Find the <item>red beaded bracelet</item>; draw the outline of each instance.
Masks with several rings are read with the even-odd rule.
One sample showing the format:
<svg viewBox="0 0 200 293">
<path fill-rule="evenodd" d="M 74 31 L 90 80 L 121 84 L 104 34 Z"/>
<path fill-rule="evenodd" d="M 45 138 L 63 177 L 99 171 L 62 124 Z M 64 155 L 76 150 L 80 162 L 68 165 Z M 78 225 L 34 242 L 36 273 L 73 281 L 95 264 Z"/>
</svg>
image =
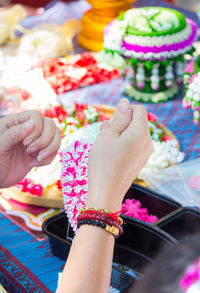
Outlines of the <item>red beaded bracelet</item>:
<svg viewBox="0 0 200 293">
<path fill-rule="evenodd" d="M 113 213 L 111 212 L 103 209 L 87 208 L 83 209 L 82 209 L 78 211 L 79 215 L 82 214 L 88 213 L 86 214 L 92 213 L 93 215 L 93 213 L 97 214 L 104 215 L 118 222 L 122 225 L 123 223 L 123 221 L 121 217 L 119 217 L 119 213 L 121 212 Z"/>
</svg>

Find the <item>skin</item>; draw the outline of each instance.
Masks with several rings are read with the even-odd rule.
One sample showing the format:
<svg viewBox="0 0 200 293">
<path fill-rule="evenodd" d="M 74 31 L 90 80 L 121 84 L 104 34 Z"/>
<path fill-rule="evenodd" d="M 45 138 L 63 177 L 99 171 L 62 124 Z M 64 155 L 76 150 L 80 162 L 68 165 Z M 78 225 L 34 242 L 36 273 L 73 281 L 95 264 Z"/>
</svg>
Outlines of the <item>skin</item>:
<svg viewBox="0 0 200 293">
<path fill-rule="evenodd" d="M 12 186 L 21 180 L 33 167 L 47 165 L 53 160 L 60 146 L 60 132 L 52 119 L 44 117 L 39 111 L 25 111 L 19 113 L 7 116 L 0 120 L 0 187 L 2 188 Z"/>
<path fill-rule="evenodd" d="M 139 171 L 143 168 L 149 157 L 152 152 L 152 142 L 150 136 L 146 111 L 143 106 L 137 106 L 131 107 L 127 99 L 122 99 L 119 104 L 115 113 L 110 121 L 103 124 L 100 134 L 90 154 L 88 170 L 89 174 L 88 179 L 89 183 L 87 202 L 87 207 L 98 207 L 108 209 L 114 212 L 120 211 L 123 198 L 126 192 Z M 114 238 L 112 234 L 100 228 L 87 225 L 83 225 L 78 231 L 69 254 L 59 286 L 56 293 L 104 293 L 109 291 L 112 262 L 114 243 Z"/>
</svg>

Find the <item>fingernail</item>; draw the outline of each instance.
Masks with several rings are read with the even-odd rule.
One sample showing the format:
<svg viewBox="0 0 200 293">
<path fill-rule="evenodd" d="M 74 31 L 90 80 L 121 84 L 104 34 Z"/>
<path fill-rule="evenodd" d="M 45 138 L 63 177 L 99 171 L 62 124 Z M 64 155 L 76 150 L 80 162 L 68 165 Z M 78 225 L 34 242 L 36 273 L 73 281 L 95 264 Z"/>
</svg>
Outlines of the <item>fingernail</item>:
<svg viewBox="0 0 200 293">
<path fill-rule="evenodd" d="M 129 110 L 129 106 L 130 104 L 128 100 L 129 99 L 124 98 L 122 99 L 121 99 L 118 105 L 118 108 L 119 112 L 127 112 Z"/>
<path fill-rule="evenodd" d="M 38 147 L 36 146 L 32 146 L 34 147 L 30 147 L 26 149 L 26 151 L 28 154 L 33 153 L 37 151 L 38 151 Z"/>
<path fill-rule="evenodd" d="M 22 124 L 22 131 L 25 132 L 29 130 L 29 128 L 30 130 L 33 125 L 33 120 L 30 120 Z"/>
<path fill-rule="evenodd" d="M 43 161 L 45 159 L 50 155 L 48 151 L 46 151 L 42 152 L 42 153 L 38 155 L 37 160 L 39 162 Z"/>
</svg>

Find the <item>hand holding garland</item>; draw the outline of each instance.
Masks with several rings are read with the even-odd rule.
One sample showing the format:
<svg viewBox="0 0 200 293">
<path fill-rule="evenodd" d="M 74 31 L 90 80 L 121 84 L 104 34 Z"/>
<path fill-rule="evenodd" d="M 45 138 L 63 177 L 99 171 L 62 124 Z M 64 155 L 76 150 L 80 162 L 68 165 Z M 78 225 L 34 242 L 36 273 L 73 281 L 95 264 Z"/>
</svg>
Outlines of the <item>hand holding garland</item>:
<svg viewBox="0 0 200 293">
<path fill-rule="evenodd" d="M 143 168 L 152 151 L 152 144 L 149 130 L 146 109 L 142 106 L 135 106 L 131 107 L 127 99 L 122 99 L 117 107 L 117 109 L 111 120 L 104 122 L 98 138 L 90 154 L 89 163 L 89 184 L 87 202 L 87 206 L 103 209 L 108 209 L 115 213 L 120 210 L 123 198 L 126 192 L 139 171 Z M 109 291 L 114 241 L 113 235 L 100 227 L 89 225 L 81 225 L 74 240 L 63 274 L 57 293 L 62 293 L 66 292 L 75 293 L 103 293 Z"/>
</svg>

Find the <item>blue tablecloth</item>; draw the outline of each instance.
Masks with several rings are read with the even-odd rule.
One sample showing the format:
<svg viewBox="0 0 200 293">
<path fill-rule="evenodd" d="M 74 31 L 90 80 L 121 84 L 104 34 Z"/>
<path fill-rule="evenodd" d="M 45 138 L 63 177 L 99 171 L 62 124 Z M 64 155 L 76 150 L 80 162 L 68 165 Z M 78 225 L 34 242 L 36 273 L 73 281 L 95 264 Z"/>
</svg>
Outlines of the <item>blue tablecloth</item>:
<svg viewBox="0 0 200 293">
<path fill-rule="evenodd" d="M 34 281 L 38 288 L 38 292 L 55 292 L 57 286 L 58 276 L 58 272 L 63 270 L 64 262 L 52 255 L 47 239 L 39 242 L 30 235 L 8 219 L 0 214 L 0 219 L 1 223 L 0 228 L 0 265 L 5 272 L 11 268 L 10 272 L 21 282 L 24 288 L 29 286 L 30 290 L 25 292 L 36 292 L 31 290 L 31 283 L 33 287 Z M 180 142 L 181 148 L 186 154 L 186 160 L 193 159 L 199 156 L 200 152 L 200 129 L 192 123 L 192 111 L 189 110 L 185 111 L 182 106 L 182 92 L 176 100 L 159 104 L 144 104 L 148 110 L 156 114 L 160 122 L 168 127 L 174 132 Z M 79 102 L 90 103 L 106 103 L 112 105 L 116 105 L 119 100 L 124 94 L 124 88 L 126 81 L 122 80 L 114 80 L 109 82 L 100 84 L 69 92 L 61 97 L 65 99 L 72 99 Z M 88 6 L 83 0 L 70 4 L 69 17 L 75 16 L 77 11 L 79 17 Z M 138 6 L 150 5 L 158 5 L 159 1 L 151 0 L 148 1 L 142 0 L 135 4 Z M 195 14 L 179 9 L 189 16 L 197 21 Z M 23 274 L 27 274 L 31 280 L 24 283 Z M 172 6 L 164 2 L 160 5 Z M 24 292 L 16 290 L 10 293 L 20 292 Z M 0 274 L 1 281 L 4 276 Z M 77 46 L 76 51 L 81 51 Z M 23 268 L 25 272 L 22 274 Z M 41 283 L 44 284 L 43 289 Z"/>
</svg>

